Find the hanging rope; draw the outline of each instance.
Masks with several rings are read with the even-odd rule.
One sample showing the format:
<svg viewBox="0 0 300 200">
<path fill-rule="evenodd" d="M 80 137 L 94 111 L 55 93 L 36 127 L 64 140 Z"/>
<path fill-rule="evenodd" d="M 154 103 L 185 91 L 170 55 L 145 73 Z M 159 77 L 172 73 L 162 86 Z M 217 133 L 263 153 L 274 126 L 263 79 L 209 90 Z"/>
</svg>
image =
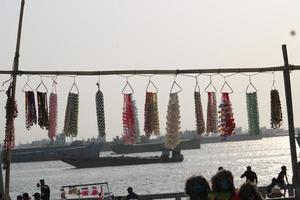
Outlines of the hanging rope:
<svg viewBox="0 0 300 200">
<path fill-rule="evenodd" d="M 35 96 L 33 91 L 25 91 L 25 120 L 26 128 L 29 130 L 33 125 L 37 123 L 36 107 L 35 100 Z"/>
<path fill-rule="evenodd" d="M 180 142 L 180 135 L 179 131 L 180 129 L 180 108 L 179 104 L 178 93 L 177 92 L 175 93 L 170 93 L 170 96 L 168 106 L 167 115 L 166 120 L 167 118 L 166 127 L 165 146 L 170 149 L 175 149 L 176 147 Z"/>
<path fill-rule="evenodd" d="M 208 96 L 207 113 L 207 123 L 206 132 L 209 133 L 216 133 L 217 131 L 217 114 L 216 97 L 215 92 L 207 92 Z"/>
<path fill-rule="evenodd" d="M 76 94 L 76 93 L 69 92 L 68 97 L 66 110 L 65 115 L 64 128 L 63 132 L 64 131 L 65 136 L 70 137 L 76 137 L 78 133 L 78 121 L 79 103 L 79 93 Z"/>
<path fill-rule="evenodd" d="M 257 93 L 256 91 L 254 92 L 250 92 L 246 93 L 247 112 L 248 118 L 248 133 L 251 135 L 258 135 L 260 134 L 259 123 L 259 114 L 257 97 Z"/>
<path fill-rule="evenodd" d="M 233 116 L 232 107 L 232 105 L 229 97 L 229 93 L 223 92 L 222 95 L 221 102 L 219 106 L 220 109 L 219 114 L 219 130 L 221 134 L 221 136 L 225 136 L 223 137 L 229 136 L 236 133 L 235 132 L 234 130 L 235 128 L 235 124 Z"/>
<path fill-rule="evenodd" d="M 271 91 L 271 127 L 274 129 L 279 128 L 282 124 L 282 115 L 281 104 L 278 90 L 277 90 L 273 88 Z"/>
</svg>

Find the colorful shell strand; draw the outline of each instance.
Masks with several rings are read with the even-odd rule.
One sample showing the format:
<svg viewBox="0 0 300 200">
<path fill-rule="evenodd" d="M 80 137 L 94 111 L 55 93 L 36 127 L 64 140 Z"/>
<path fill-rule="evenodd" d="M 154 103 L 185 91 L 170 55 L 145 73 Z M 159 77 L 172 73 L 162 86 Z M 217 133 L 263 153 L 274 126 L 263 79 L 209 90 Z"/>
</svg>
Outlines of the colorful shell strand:
<svg viewBox="0 0 300 200">
<path fill-rule="evenodd" d="M 219 106 L 220 109 L 219 114 L 219 130 L 221 134 L 221 136 L 229 136 L 233 134 L 235 134 L 235 124 L 232 109 L 232 105 L 229 97 L 229 93 L 227 93 L 223 92 L 221 102 Z"/>
<path fill-rule="evenodd" d="M 166 129 L 165 146 L 170 149 L 175 149 L 178 144 L 179 144 L 180 140 L 180 132 L 179 134 L 180 126 L 180 109 L 178 95 L 177 93 L 170 93 L 170 97 L 168 105 L 167 115 L 166 119 L 167 119 L 166 125 Z"/>
<path fill-rule="evenodd" d="M 37 95 L 38 109 L 38 123 L 41 128 L 44 129 L 44 127 L 47 131 L 49 127 L 48 111 L 47 94 L 47 93 L 37 91 Z"/>
<path fill-rule="evenodd" d="M 57 94 L 52 92 L 51 94 L 50 92 L 49 103 L 49 124 L 48 135 L 49 139 L 53 140 L 55 138 L 57 130 Z"/>
<path fill-rule="evenodd" d="M 196 122 L 197 134 L 201 135 L 202 134 L 205 132 L 205 127 L 203 115 L 202 105 L 200 92 L 196 92 L 195 90 L 194 95 L 195 108 Z"/>
<path fill-rule="evenodd" d="M 272 89 L 271 92 L 271 127 L 274 129 L 279 128 L 282 124 L 282 112 L 280 99 L 278 90 L 274 89 Z"/>
<path fill-rule="evenodd" d="M 35 96 L 33 91 L 25 91 L 25 112 L 26 128 L 29 130 L 33 125 L 37 123 L 36 107 L 35 100 Z"/>
<path fill-rule="evenodd" d="M 135 122 L 134 109 L 132 103 L 132 94 L 123 94 L 124 99 L 123 104 L 123 112 L 122 116 L 123 126 L 123 133 L 124 143 L 127 144 L 134 144 L 136 141 L 136 137 L 135 128 L 136 130 Z"/>
<path fill-rule="evenodd" d="M 216 97 L 215 92 L 207 92 L 208 96 L 207 113 L 207 123 L 206 132 L 209 133 L 216 133 L 217 131 L 217 114 Z"/>
<path fill-rule="evenodd" d="M 259 125 L 259 114 L 257 97 L 257 93 L 255 92 L 247 93 L 246 94 L 247 112 L 248 118 L 248 131 L 250 135 L 258 135 L 260 134 Z"/>
<path fill-rule="evenodd" d="M 105 122 L 104 107 L 104 103 L 103 94 L 101 90 L 98 90 L 95 97 L 96 103 L 96 111 L 97 117 L 98 133 L 99 137 L 104 137 L 105 135 Z"/>
<path fill-rule="evenodd" d="M 157 97 L 157 93 L 147 92 L 146 93 L 145 105 L 144 116 L 144 120 L 145 118 L 144 124 L 144 128 L 145 134 L 148 138 L 149 137 L 152 135 L 159 135 L 159 118 L 158 114 Z"/>
<path fill-rule="evenodd" d="M 64 126 L 64 132 L 65 136 L 74 137 L 76 137 L 78 133 L 78 121 L 79 103 L 79 94 L 73 93 L 70 92 L 68 95 L 67 107 L 66 108 Z"/>
</svg>

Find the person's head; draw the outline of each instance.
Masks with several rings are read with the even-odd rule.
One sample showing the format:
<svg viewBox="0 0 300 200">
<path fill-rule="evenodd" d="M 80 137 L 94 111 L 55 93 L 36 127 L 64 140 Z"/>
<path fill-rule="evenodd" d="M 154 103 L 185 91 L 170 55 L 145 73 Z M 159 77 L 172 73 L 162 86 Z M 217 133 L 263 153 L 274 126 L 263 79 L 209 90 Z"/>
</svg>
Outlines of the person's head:
<svg viewBox="0 0 300 200">
<path fill-rule="evenodd" d="M 234 194 L 235 190 L 234 182 L 232 173 L 228 170 L 222 170 L 218 172 L 211 178 L 212 188 L 213 192 L 224 193 L 224 192 L 228 192 L 232 195 Z"/>
<path fill-rule="evenodd" d="M 218 166 L 218 171 L 223 170 L 223 167 L 221 165 L 219 168 Z"/>
<path fill-rule="evenodd" d="M 22 195 L 18 195 L 17 198 L 17 200 L 22 200 L 23 199 Z"/>
<path fill-rule="evenodd" d="M 263 200 L 263 199 L 260 193 L 257 188 L 254 184 L 250 182 L 245 182 L 247 183 L 242 184 L 239 190 L 239 194 L 240 200 Z"/>
<path fill-rule="evenodd" d="M 281 169 L 282 171 L 286 171 L 286 169 L 287 171 L 286 166 L 282 166 Z"/>
<path fill-rule="evenodd" d="M 128 187 L 127 189 L 128 193 L 132 193 L 133 192 L 133 188 L 132 187 Z"/>
<path fill-rule="evenodd" d="M 207 181 L 204 177 L 200 176 L 193 176 L 189 178 L 188 178 L 185 184 L 185 193 L 189 196 L 191 200 L 202 199 L 206 199 L 208 198 L 208 194 L 211 190 L 209 185 Z"/>
<path fill-rule="evenodd" d="M 247 171 L 251 171 L 251 166 L 247 166 Z"/>
<path fill-rule="evenodd" d="M 33 194 L 34 200 L 40 200 L 41 198 L 40 194 L 39 193 L 35 193 Z"/>
<path fill-rule="evenodd" d="M 42 186 L 46 183 L 45 182 L 44 179 L 42 179 L 39 181 Z"/>
<path fill-rule="evenodd" d="M 26 193 L 23 193 L 22 198 L 24 200 L 29 200 L 30 198 L 29 199 L 29 195 L 26 191 Z"/>
</svg>

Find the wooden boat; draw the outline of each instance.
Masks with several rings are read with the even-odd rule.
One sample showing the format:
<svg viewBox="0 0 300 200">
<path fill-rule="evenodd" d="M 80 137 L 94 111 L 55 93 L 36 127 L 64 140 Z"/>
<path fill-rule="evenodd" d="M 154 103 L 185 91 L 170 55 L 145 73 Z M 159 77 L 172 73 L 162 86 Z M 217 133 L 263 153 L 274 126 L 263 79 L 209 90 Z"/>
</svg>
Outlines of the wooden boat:
<svg viewBox="0 0 300 200">
<path fill-rule="evenodd" d="M 179 153 L 179 155 L 173 156 L 174 155 L 173 153 L 172 157 L 162 155 L 162 156 L 139 157 L 120 156 L 116 157 L 107 157 L 89 158 L 85 158 L 71 157 L 67 158 L 67 157 L 63 158 L 62 161 L 77 168 L 89 168 L 98 167 L 115 166 L 134 165 L 145 164 L 164 163 L 181 162 L 183 161 L 183 157 L 184 156 Z"/>
</svg>

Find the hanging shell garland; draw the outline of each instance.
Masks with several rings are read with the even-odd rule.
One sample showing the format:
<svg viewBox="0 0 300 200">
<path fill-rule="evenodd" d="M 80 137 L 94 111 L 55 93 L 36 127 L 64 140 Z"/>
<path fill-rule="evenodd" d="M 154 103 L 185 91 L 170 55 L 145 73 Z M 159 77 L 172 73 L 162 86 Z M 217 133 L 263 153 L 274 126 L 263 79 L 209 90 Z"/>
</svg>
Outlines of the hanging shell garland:
<svg viewBox="0 0 300 200">
<path fill-rule="evenodd" d="M 37 94 L 38 110 L 38 123 L 41 128 L 44 129 L 44 127 L 47 131 L 49 127 L 48 111 L 47 94 L 48 93 L 40 92 L 38 90 Z"/>
<path fill-rule="evenodd" d="M 103 94 L 101 90 L 98 90 L 96 94 L 96 108 L 97 120 L 98 130 L 98 134 L 100 137 L 104 137 L 105 135 L 105 123 L 104 106 L 104 101 Z"/>
<path fill-rule="evenodd" d="M 260 134 L 259 123 L 259 114 L 257 97 L 257 93 L 255 92 L 247 93 L 246 94 L 247 112 L 248 116 L 248 131 L 250 135 L 258 135 Z"/>
<path fill-rule="evenodd" d="M 139 142 L 140 138 L 140 132 L 139 125 L 138 116 L 138 112 L 136 104 L 136 102 L 133 97 L 131 98 L 133 109 L 134 117 L 135 133 L 135 142 Z"/>
<path fill-rule="evenodd" d="M 25 112 L 26 128 L 29 130 L 33 125 L 37 123 L 36 107 L 35 100 L 35 96 L 33 91 L 25 91 Z"/>
<path fill-rule="evenodd" d="M 178 94 L 176 93 L 170 93 L 170 97 L 168 106 L 167 115 L 166 120 L 167 118 L 166 127 L 166 131 L 165 144 L 167 148 L 171 149 L 175 149 L 176 147 L 180 142 L 180 132 L 179 134 L 180 126 L 180 110 Z"/>
<path fill-rule="evenodd" d="M 57 128 L 57 94 L 52 92 L 51 94 L 50 92 L 49 103 L 49 124 L 48 135 L 49 139 L 54 140 L 55 136 L 56 136 Z"/>
<path fill-rule="evenodd" d="M 278 90 L 274 89 L 272 89 L 271 92 L 271 127 L 274 129 L 279 128 L 282 124 L 282 115 L 281 104 Z"/>
<path fill-rule="evenodd" d="M 144 116 L 144 120 L 145 118 L 144 124 L 144 128 L 145 134 L 148 138 L 149 137 L 152 135 L 159 135 L 159 119 L 157 101 L 157 93 L 147 92 L 146 93 L 145 105 Z"/>
<path fill-rule="evenodd" d="M 123 94 L 124 99 L 123 106 L 123 113 L 122 117 L 123 125 L 123 133 L 124 143 L 127 144 L 134 144 L 136 141 L 136 135 L 135 131 L 136 131 L 134 108 L 132 102 L 132 94 Z"/>
<path fill-rule="evenodd" d="M 229 97 L 229 93 L 227 93 L 223 92 L 221 102 L 219 106 L 220 109 L 219 114 L 219 130 L 221 134 L 221 136 L 229 136 L 233 134 L 235 134 L 235 124 L 232 109 L 232 105 Z"/>
<path fill-rule="evenodd" d="M 202 134 L 205 132 L 205 127 L 203 114 L 201 98 L 200 92 L 196 92 L 195 90 L 194 94 L 195 108 L 196 122 L 197 134 L 201 135 Z"/>
<path fill-rule="evenodd" d="M 208 133 L 213 132 L 211 133 L 216 133 L 217 131 L 217 114 L 216 97 L 215 92 L 207 92 L 208 96 L 207 113 L 207 123 L 206 132 Z"/>
<path fill-rule="evenodd" d="M 65 136 L 74 137 L 76 137 L 78 133 L 78 121 L 79 103 L 79 94 L 69 92 L 68 97 L 66 110 L 65 115 L 64 128 L 64 132 Z"/>
<path fill-rule="evenodd" d="M 10 149 L 14 148 L 15 144 L 15 129 L 13 121 L 17 117 L 18 113 L 16 101 L 14 99 L 13 101 L 12 92 L 12 86 L 11 84 L 6 92 L 7 96 L 6 109 L 6 119 L 5 134 L 4 145 L 4 149 Z M 3 158 L 6 159 L 8 158 Z"/>
</svg>

